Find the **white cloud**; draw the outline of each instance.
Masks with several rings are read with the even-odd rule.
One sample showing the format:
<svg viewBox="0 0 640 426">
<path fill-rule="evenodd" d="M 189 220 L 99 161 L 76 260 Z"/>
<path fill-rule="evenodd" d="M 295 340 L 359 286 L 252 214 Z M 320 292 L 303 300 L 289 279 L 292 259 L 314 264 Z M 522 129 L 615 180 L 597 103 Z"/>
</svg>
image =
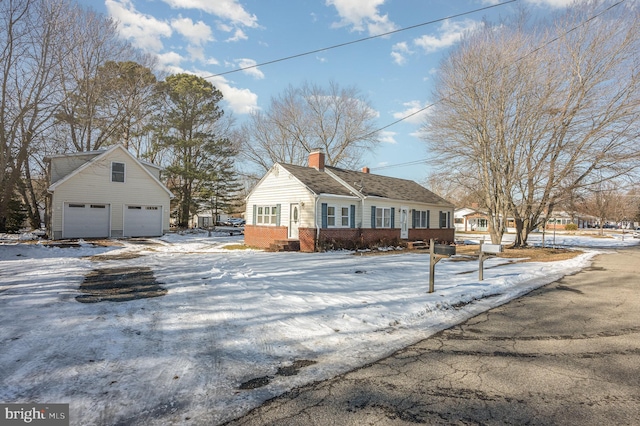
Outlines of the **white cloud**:
<svg viewBox="0 0 640 426">
<path fill-rule="evenodd" d="M 265 76 L 263 72 L 259 70 L 256 66 L 257 62 L 255 60 L 247 58 L 243 58 L 234 60 L 235 65 L 239 68 L 249 68 L 242 71 L 243 74 L 249 75 L 257 79 L 263 79 Z"/>
<path fill-rule="evenodd" d="M 386 131 L 382 131 L 380 135 L 380 141 L 384 143 L 394 144 L 398 144 L 395 138 L 396 132 Z"/>
<path fill-rule="evenodd" d="M 378 9 L 386 0 L 326 0 L 326 5 L 335 7 L 341 19 L 341 21 L 332 25 L 335 27 L 353 26 L 352 31 L 356 31 L 360 32 L 365 30 L 365 26 L 370 35 L 376 35 L 391 31 L 397 28 L 395 24 L 389 20 L 387 15 L 380 15 Z"/>
<path fill-rule="evenodd" d="M 235 25 L 242 25 L 248 27 L 258 27 L 256 15 L 249 14 L 237 0 L 162 0 L 173 8 L 180 9 L 196 9 L 230 21 Z"/>
<path fill-rule="evenodd" d="M 204 48 L 200 46 L 194 46 L 190 45 L 186 47 L 186 49 L 189 54 L 189 58 L 193 61 L 196 61 L 207 62 Z"/>
<path fill-rule="evenodd" d="M 151 16 L 140 13 L 135 9 L 130 0 L 106 0 L 105 5 L 109 15 L 118 22 L 119 31 L 123 38 L 129 39 L 134 46 L 147 51 L 157 52 L 163 49 L 162 37 L 169 37 L 173 34 L 171 27 L 167 22 L 159 20 Z"/>
<path fill-rule="evenodd" d="M 184 59 L 181 55 L 177 53 L 172 51 L 173 52 L 168 52 L 160 54 L 155 54 L 161 67 L 165 69 L 171 66 L 179 66 Z"/>
<path fill-rule="evenodd" d="M 247 114 L 259 110 L 257 103 L 258 95 L 247 89 L 243 89 L 232 87 L 224 77 L 220 76 L 209 79 L 214 85 L 217 88 L 223 93 L 223 98 L 228 104 L 232 111 L 237 114 Z"/>
<path fill-rule="evenodd" d="M 405 120 L 406 122 L 414 124 L 422 124 L 424 120 L 425 115 L 429 114 L 429 109 L 422 111 L 420 111 L 428 105 L 426 104 L 423 105 L 419 100 L 414 100 L 402 104 L 406 108 L 402 111 L 393 113 L 393 117 L 397 119 L 401 119 L 410 115 L 415 114 Z"/>
<path fill-rule="evenodd" d="M 394 61 L 398 65 L 404 65 L 406 62 L 406 55 L 410 55 L 414 52 L 410 50 L 406 42 L 400 42 L 393 45 L 391 55 Z"/>
<path fill-rule="evenodd" d="M 229 42 L 234 42 L 242 40 L 247 40 L 248 36 L 244 33 L 244 31 L 240 29 L 236 29 L 233 36 L 227 39 L 226 41 Z"/>
<path fill-rule="evenodd" d="M 458 42 L 466 31 L 472 31 L 482 25 L 480 22 L 467 19 L 466 20 L 453 22 L 454 21 L 447 20 L 442 23 L 439 29 L 439 35 L 437 36 L 425 35 L 413 41 L 415 45 L 422 48 L 425 52 L 430 53 L 438 50 L 447 48 Z"/>
<path fill-rule="evenodd" d="M 213 39 L 211 28 L 202 21 L 195 23 L 189 18 L 180 17 L 171 21 L 171 27 L 188 40 L 191 45 L 200 46 L 205 42 L 214 40 Z"/>
</svg>

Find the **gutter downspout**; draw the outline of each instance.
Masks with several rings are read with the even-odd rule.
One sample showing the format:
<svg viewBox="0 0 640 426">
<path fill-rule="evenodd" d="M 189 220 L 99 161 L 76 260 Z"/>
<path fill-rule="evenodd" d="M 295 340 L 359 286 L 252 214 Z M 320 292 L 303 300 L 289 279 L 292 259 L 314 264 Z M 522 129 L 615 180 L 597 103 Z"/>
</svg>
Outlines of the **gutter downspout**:
<svg viewBox="0 0 640 426">
<path fill-rule="evenodd" d="M 314 194 L 315 199 L 314 206 L 314 220 L 316 227 L 316 239 L 314 243 L 314 251 L 315 251 L 317 243 L 319 239 L 320 233 L 320 225 L 318 224 L 317 215 L 317 209 L 319 198 L 318 194 Z"/>
</svg>

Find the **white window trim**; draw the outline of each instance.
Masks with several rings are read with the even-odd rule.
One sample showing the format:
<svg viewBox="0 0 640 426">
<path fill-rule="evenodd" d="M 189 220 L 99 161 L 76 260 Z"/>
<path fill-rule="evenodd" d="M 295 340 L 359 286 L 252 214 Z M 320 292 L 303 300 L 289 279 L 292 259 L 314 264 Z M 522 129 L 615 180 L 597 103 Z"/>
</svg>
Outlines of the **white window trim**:
<svg viewBox="0 0 640 426">
<path fill-rule="evenodd" d="M 110 172 L 111 172 L 110 176 L 111 182 L 118 183 L 125 183 L 126 181 L 126 172 L 127 166 L 126 168 L 126 163 L 118 161 L 114 161 L 112 162 L 111 163 L 111 168 Z M 121 164 L 123 165 L 123 169 L 122 176 L 123 174 L 123 179 L 122 181 L 118 181 L 113 179 L 114 173 L 114 164 Z"/>
<path fill-rule="evenodd" d="M 391 229 L 391 211 L 392 207 L 376 207 L 375 222 L 375 228 L 382 229 Z M 378 223 L 378 219 L 380 219 L 380 224 Z M 383 214 L 379 215 L 379 213 L 380 212 Z M 385 214 L 386 211 L 389 214 Z"/>
<path fill-rule="evenodd" d="M 256 212 L 256 225 L 265 226 L 276 226 L 277 222 L 277 205 L 257 205 Z M 264 222 L 264 218 L 268 218 L 268 222 Z M 265 214 L 268 209 L 269 213 Z"/>
<path fill-rule="evenodd" d="M 350 213 L 351 205 L 331 205 L 327 204 L 327 228 L 351 228 L 351 215 Z M 346 215 L 347 223 L 345 226 L 342 221 L 344 217 L 341 210 L 346 209 L 347 213 Z M 330 209 L 334 209 L 334 214 L 332 215 L 329 214 Z M 334 218 L 334 224 L 330 224 L 330 218 Z"/>
<path fill-rule="evenodd" d="M 415 211 L 419 213 L 419 218 L 418 223 L 415 229 L 430 229 L 429 218 L 430 220 L 430 210 L 417 210 Z"/>
</svg>

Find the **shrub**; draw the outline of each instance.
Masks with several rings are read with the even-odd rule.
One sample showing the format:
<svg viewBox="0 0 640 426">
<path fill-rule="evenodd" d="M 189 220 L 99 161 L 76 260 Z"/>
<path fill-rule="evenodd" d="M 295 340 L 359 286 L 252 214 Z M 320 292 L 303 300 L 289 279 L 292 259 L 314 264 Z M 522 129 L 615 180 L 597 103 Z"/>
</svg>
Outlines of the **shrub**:
<svg viewBox="0 0 640 426">
<path fill-rule="evenodd" d="M 578 228 L 577 224 L 573 223 L 570 223 L 566 225 L 565 228 L 567 231 L 577 231 L 578 229 Z"/>
</svg>

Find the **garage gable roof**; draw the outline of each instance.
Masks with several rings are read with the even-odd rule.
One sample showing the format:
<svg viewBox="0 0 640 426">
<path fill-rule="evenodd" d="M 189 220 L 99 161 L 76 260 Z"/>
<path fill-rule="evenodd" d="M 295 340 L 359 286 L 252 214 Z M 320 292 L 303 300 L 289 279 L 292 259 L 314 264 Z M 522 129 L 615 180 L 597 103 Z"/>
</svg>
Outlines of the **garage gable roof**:
<svg viewBox="0 0 640 426">
<path fill-rule="evenodd" d="M 53 193 L 57 188 L 59 186 L 72 179 L 84 170 L 88 169 L 103 158 L 108 156 L 116 150 L 120 150 L 125 153 L 144 170 L 148 177 L 163 189 L 168 194 L 170 198 L 174 198 L 174 196 L 169 189 L 152 174 L 144 165 L 145 164 L 134 156 L 121 144 L 117 144 L 100 153 L 61 179 L 49 186 L 48 192 Z"/>
</svg>

